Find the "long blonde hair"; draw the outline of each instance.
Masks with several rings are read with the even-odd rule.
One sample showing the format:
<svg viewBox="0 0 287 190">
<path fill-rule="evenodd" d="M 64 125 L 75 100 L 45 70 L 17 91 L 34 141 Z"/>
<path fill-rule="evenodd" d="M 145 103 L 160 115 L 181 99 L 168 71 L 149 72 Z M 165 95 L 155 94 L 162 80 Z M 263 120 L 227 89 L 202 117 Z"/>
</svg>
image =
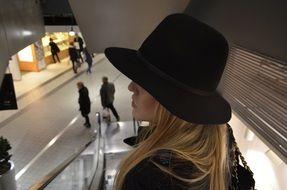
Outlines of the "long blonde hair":
<svg viewBox="0 0 287 190">
<path fill-rule="evenodd" d="M 200 173 L 192 174 L 193 178 L 191 179 L 182 177 L 170 170 L 171 169 L 155 163 L 162 171 L 167 173 L 180 180 L 191 184 L 208 179 L 208 185 L 210 190 L 227 190 L 228 173 L 227 146 L 227 132 L 226 125 L 202 125 L 192 124 L 181 119 L 175 116 L 162 106 L 159 103 L 155 111 L 155 119 L 145 131 L 142 136 L 142 142 L 122 160 L 117 173 L 115 185 L 116 190 L 121 190 L 126 176 L 128 172 L 144 159 L 155 155 L 158 150 L 169 150 L 181 160 L 193 163 Z"/>
</svg>

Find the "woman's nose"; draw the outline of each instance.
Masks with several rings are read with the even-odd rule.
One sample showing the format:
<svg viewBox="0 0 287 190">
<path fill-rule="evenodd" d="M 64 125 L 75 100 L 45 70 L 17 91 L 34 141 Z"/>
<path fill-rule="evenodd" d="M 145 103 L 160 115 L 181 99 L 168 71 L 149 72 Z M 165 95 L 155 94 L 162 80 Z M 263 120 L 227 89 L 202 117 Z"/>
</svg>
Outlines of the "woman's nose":
<svg viewBox="0 0 287 190">
<path fill-rule="evenodd" d="M 128 90 L 132 92 L 135 92 L 136 86 L 134 82 L 132 80 L 128 86 Z"/>
<path fill-rule="evenodd" d="M 131 81 L 128 86 L 128 90 L 131 91 L 132 91 L 132 89 L 133 83 L 132 85 L 133 81 Z"/>
</svg>

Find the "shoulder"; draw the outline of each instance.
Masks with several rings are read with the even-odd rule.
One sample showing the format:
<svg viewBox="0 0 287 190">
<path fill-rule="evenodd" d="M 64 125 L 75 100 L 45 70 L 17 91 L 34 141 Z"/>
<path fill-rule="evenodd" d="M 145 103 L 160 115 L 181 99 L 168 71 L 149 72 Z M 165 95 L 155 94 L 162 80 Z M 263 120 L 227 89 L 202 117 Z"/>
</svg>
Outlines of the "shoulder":
<svg viewBox="0 0 287 190">
<path fill-rule="evenodd" d="M 101 90 L 107 87 L 106 86 L 105 84 L 104 84 L 101 85 Z"/>
<path fill-rule="evenodd" d="M 168 189 L 165 187 L 168 187 L 167 183 L 169 183 L 169 176 L 161 171 L 150 159 L 146 159 L 142 161 L 137 165 L 126 175 L 123 187 L 124 190 L 131 189 L 143 189 L 141 190 L 148 189 L 153 190 L 164 189 Z"/>
<path fill-rule="evenodd" d="M 131 170 L 126 176 L 123 189 L 143 189 L 158 190 L 163 189 L 167 190 L 180 189 L 184 190 L 187 189 L 187 184 L 173 177 L 169 174 L 161 170 L 158 166 L 162 166 L 169 169 L 173 168 L 172 157 L 172 153 L 168 151 L 160 151 L 155 155 L 151 157 L 147 158 L 142 161 Z"/>
<path fill-rule="evenodd" d="M 88 92 L 88 88 L 86 87 L 84 87 L 84 90 L 87 94 Z"/>
</svg>

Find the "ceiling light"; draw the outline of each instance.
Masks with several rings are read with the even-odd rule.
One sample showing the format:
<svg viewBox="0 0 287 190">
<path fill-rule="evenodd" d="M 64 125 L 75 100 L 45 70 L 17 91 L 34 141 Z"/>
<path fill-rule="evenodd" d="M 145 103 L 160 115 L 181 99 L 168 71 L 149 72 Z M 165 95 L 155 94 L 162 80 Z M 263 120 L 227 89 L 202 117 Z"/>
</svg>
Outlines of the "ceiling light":
<svg viewBox="0 0 287 190">
<path fill-rule="evenodd" d="M 70 36 L 74 36 L 75 34 L 74 29 L 73 31 L 73 26 L 71 26 L 71 28 L 69 32 L 69 33 Z"/>
</svg>

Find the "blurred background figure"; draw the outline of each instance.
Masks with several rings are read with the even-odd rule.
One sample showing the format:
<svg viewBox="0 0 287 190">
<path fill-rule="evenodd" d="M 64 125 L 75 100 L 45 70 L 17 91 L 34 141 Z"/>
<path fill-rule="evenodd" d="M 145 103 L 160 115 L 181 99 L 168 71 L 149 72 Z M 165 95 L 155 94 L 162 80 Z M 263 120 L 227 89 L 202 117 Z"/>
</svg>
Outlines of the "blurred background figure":
<svg viewBox="0 0 287 190">
<path fill-rule="evenodd" d="M 91 104 L 89 96 L 89 92 L 87 88 L 88 87 L 85 87 L 83 82 L 79 81 L 77 84 L 79 95 L 78 104 L 79 102 L 80 109 L 79 109 L 82 115 L 85 119 L 84 127 L 85 125 L 88 128 L 92 127 L 91 126 L 89 118 L 89 114 L 91 109 Z"/>
<path fill-rule="evenodd" d="M 68 50 L 71 62 L 72 62 L 73 66 L 73 70 L 76 75 L 77 71 L 77 67 L 78 68 L 80 64 L 78 60 L 79 57 L 78 56 L 77 50 L 76 50 L 73 42 L 70 42 L 70 45 Z"/>
<path fill-rule="evenodd" d="M 84 62 L 83 59 L 82 55 L 81 54 L 83 51 L 83 45 L 84 47 L 83 39 L 77 34 L 76 33 L 74 40 L 74 44 L 77 51 L 78 55 L 81 60 L 82 64 Z"/>
<path fill-rule="evenodd" d="M 54 63 L 56 63 L 55 55 L 59 63 L 61 62 L 58 56 L 58 54 L 60 51 L 59 47 L 57 45 L 53 40 L 51 37 L 50 40 L 49 44 L 52 56 Z"/>
<path fill-rule="evenodd" d="M 88 73 L 86 74 L 91 74 L 91 69 L 93 60 L 91 55 L 88 51 L 87 48 L 84 48 L 83 51 L 85 58 L 86 63 L 87 61 L 88 67 L 88 68 L 86 72 Z"/>
<path fill-rule="evenodd" d="M 100 90 L 101 102 L 104 109 L 107 108 L 111 109 L 111 110 L 117 121 L 121 120 L 113 104 L 114 100 L 115 88 L 113 83 L 112 82 L 108 82 L 108 77 L 104 76 L 103 78 L 102 76 L 102 85 Z"/>
</svg>

